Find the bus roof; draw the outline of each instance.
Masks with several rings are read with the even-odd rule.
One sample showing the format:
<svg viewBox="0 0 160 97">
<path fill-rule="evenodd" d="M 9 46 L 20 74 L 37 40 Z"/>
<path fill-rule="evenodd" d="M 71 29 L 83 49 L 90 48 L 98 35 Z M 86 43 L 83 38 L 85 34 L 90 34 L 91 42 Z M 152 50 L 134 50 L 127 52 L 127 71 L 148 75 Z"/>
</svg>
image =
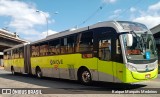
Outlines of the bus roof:
<svg viewBox="0 0 160 97">
<path fill-rule="evenodd" d="M 100 27 L 112 27 L 118 32 L 120 32 L 124 29 L 117 23 L 119 22 L 113 21 L 103 21 L 105 22 L 100 22 L 92 25 L 90 26 L 85 27 L 73 30 L 67 30 L 54 34 L 50 35 L 45 38 L 31 43 L 31 44 L 35 44 L 41 42 L 47 41 L 48 40 L 57 38 L 62 37 L 67 35 L 71 35 L 72 34 L 77 33 L 88 30 Z"/>
<path fill-rule="evenodd" d="M 126 32 L 131 30 L 127 29 L 124 29 L 120 23 L 124 22 L 129 23 L 135 23 L 137 22 L 127 21 L 106 21 L 102 22 L 99 22 L 90 26 L 85 27 L 77 29 L 73 29 L 67 30 L 54 34 L 50 35 L 45 38 L 31 43 L 32 44 L 40 43 L 41 42 L 45 42 L 45 41 L 57 38 L 62 37 L 64 36 L 73 34 L 85 31 L 96 28 L 103 27 L 111 27 L 115 29 L 117 33 Z M 139 23 L 138 23 L 136 24 L 141 24 Z"/>
</svg>

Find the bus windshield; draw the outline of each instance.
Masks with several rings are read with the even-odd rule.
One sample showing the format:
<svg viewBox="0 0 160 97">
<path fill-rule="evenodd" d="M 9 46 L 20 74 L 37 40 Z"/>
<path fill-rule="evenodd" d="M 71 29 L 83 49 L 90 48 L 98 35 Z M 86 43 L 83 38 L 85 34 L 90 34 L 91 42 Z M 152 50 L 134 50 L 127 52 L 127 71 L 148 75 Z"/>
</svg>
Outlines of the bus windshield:
<svg viewBox="0 0 160 97">
<path fill-rule="evenodd" d="M 127 59 L 130 60 L 144 60 L 153 59 L 157 58 L 157 54 L 156 49 L 155 42 L 152 34 L 147 34 L 151 32 L 150 31 L 147 31 L 142 33 L 132 32 L 133 38 L 133 43 L 131 47 L 130 45 L 130 47 L 126 45 L 126 34 L 121 35 L 123 36 L 123 38 L 124 46 L 126 54 Z M 146 52 L 149 53 L 149 58 L 147 58 Z"/>
<path fill-rule="evenodd" d="M 143 24 L 135 22 L 124 21 L 120 21 L 118 22 L 124 30 L 136 31 L 140 32 L 144 32 L 148 30 L 146 26 Z M 148 33 L 149 33 L 149 32 L 148 31 Z"/>
</svg>

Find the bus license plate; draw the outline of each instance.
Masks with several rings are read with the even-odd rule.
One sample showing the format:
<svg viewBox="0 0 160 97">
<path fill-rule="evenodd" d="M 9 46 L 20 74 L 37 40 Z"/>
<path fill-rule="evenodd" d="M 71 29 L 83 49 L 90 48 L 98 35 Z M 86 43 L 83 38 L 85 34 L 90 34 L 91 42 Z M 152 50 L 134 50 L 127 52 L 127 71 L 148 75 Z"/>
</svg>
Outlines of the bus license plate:
<svg viewBox="0 0 160 97">
<path fill-rule="evenodd" d="M 150 74 L 146 74 L 145 77 L 146 78 L 150 78 L 152 76 Z"/>
</svg>

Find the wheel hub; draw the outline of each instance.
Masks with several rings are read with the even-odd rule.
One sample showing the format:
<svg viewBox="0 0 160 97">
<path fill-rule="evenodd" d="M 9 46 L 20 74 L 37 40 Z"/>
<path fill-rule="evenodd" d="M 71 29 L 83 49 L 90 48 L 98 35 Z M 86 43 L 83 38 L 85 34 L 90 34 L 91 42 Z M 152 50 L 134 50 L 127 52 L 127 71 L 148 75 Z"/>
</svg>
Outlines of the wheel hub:
<svg viewBox="0 0 160 97">
<path fill-rule="evenodd" d="M 88 82 L 90 81 L 90 73 L 88 71 L 84 71 L 82 74 L 82 80 L 87 83 Z"/>
</svg>

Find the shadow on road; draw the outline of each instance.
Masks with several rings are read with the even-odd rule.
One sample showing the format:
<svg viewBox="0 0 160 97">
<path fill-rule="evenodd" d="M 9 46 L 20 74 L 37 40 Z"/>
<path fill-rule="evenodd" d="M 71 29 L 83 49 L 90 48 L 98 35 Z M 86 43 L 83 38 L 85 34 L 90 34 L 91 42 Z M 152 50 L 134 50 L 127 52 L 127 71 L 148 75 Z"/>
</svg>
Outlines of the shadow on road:
<svg viewBox="0 0 160 97">
<path fill-rule="evenodd" d="M 9 73 L 3 73 L 1 74 L 0 72 L 0 77 L 6 79 L 13 80 L 17 81 L 31 84 L 49 88 L 56 89 L 65 90 L 74 92 L 91 91 L 101 91 L 102 93 L 102 91 L 106 92 L 104 91 L 120 90 L 130 90 L 135 89 L 133 90 L 147 86 L 143 84 L 126 84 L 118 83 L 102 82 L 93 82 L 93 84 L 89 86 L 85 86 L 80 84 L 76 81 L 67 80 L 63 79 L 49 78 L 44 78 L 40 79 L 35 77 L 35 76 L 32 75 L 32 76 L 24 74 L 12 75 Z"/>
</svg>

